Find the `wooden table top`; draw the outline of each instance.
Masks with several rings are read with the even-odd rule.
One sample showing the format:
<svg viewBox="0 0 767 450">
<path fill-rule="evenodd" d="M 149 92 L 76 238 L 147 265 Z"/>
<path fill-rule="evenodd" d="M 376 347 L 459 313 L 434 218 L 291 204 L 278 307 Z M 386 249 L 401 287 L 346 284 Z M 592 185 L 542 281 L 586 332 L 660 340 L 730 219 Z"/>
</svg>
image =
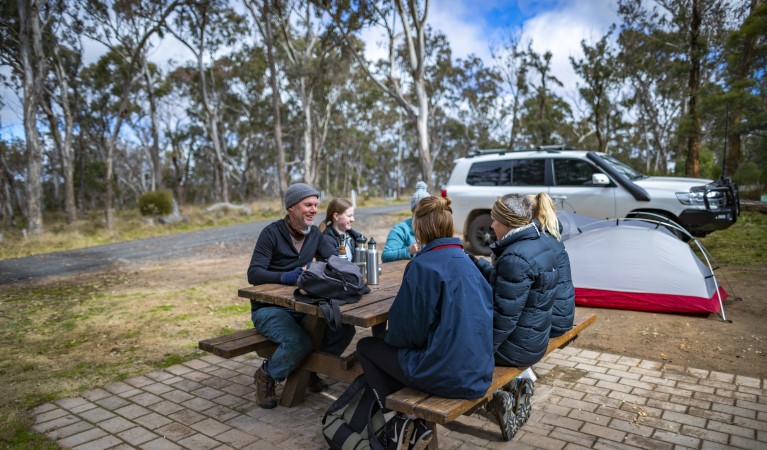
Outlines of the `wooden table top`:
<svg viewBox="0 0 767 450">
<path fill-rule="evenodd" d="M 379 278 L 379 285 L 369 285 L 371 292 L 363 296 L 358 302 L 340 306 L 342 323 L 368 328 L 386 321 L 390 307 L 400 287 L 405 267 L 410 260 L 402 260 L 393 262 L 380 264 L 382 269 Z M 297 287 L 278 284 L 266 284 L 238 289 L 238 296 L 264 303 L 286 307 L 301 312 L 324 318 L 319 306 L 301 302 L 294 299 L 293 294 Z"/>
</svg>

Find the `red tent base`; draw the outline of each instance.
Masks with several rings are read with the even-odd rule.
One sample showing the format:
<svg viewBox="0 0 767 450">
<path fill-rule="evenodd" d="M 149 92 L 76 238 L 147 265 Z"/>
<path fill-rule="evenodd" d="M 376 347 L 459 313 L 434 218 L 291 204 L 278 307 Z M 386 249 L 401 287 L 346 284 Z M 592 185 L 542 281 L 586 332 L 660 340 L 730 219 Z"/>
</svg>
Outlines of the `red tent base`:
<svg viewBox="0 0 767 450">
<path fill-rule="evenodd" d="M 701 314 L 715 313 L 720 314 L 721 310 L 718 296 L 714 293 L 711 298 L 694 297 L 690 296 L 667 294 L 613 291 L 575 287 L 576 305 L 583 306 L 631 310 L 651 312 L 667 312 Z M 719 293 L 723 302 L 728 296 L 727 292 L 719 286 Z"/>
</svg>

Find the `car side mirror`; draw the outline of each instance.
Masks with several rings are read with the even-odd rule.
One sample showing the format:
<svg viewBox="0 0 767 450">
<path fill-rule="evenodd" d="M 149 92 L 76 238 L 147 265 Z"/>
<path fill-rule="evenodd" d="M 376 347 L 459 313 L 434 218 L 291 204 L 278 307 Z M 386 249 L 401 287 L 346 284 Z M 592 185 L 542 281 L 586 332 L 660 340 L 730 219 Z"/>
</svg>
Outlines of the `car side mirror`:
<svg viewBox="0 0 767 450">
<path fill-rule="evenodd" d="M 605 174 L 601 173 L 596 173 L 592 174 L 592 184 L 594 185 L 605 186 L 610 184 L 610 180 L 609 179 Z"/>
</svg>

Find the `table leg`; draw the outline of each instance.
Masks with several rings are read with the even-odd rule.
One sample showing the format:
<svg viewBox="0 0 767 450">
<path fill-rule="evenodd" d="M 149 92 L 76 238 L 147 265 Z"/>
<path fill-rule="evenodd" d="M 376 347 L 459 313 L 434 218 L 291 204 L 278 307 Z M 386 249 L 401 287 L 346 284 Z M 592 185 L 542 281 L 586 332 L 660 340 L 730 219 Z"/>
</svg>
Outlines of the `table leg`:
<svg viewBox="0 0 767 450">
<path fill-rule="evenodd" d="M 288 377 L 285 383 L 280 401 L 280 405 L 287 407 L 291 407 L 303 402 L 306 390 L 308 386 L 310 375 L 310 371 L 303 369 L 299 365 Z M 305 321 L 304 327 L 307 332 L 311 336 L 314 350 L 318 350 L 322 344 L 325 328 L 325 321 L 316 316 L 308 316 Z"/>
</svg>

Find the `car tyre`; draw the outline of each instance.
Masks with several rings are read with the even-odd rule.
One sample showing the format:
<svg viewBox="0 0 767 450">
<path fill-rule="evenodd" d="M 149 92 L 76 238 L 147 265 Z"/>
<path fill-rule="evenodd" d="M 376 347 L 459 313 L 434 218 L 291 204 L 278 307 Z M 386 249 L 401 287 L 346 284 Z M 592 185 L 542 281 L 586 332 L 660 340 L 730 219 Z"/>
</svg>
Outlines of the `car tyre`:
<svg viewBox="0 0 767 450">
<path fill-rule="evenodd" d="M 494 242 L 496 238 L 494 231 L 491 227 L 492 219 L 488 213 L 479 215 L 473 219 L 469 225 L 467 239 L 473 253 L 484 256 L 487 256 L 491 254 L 490 244 Z"/>
</svg>

